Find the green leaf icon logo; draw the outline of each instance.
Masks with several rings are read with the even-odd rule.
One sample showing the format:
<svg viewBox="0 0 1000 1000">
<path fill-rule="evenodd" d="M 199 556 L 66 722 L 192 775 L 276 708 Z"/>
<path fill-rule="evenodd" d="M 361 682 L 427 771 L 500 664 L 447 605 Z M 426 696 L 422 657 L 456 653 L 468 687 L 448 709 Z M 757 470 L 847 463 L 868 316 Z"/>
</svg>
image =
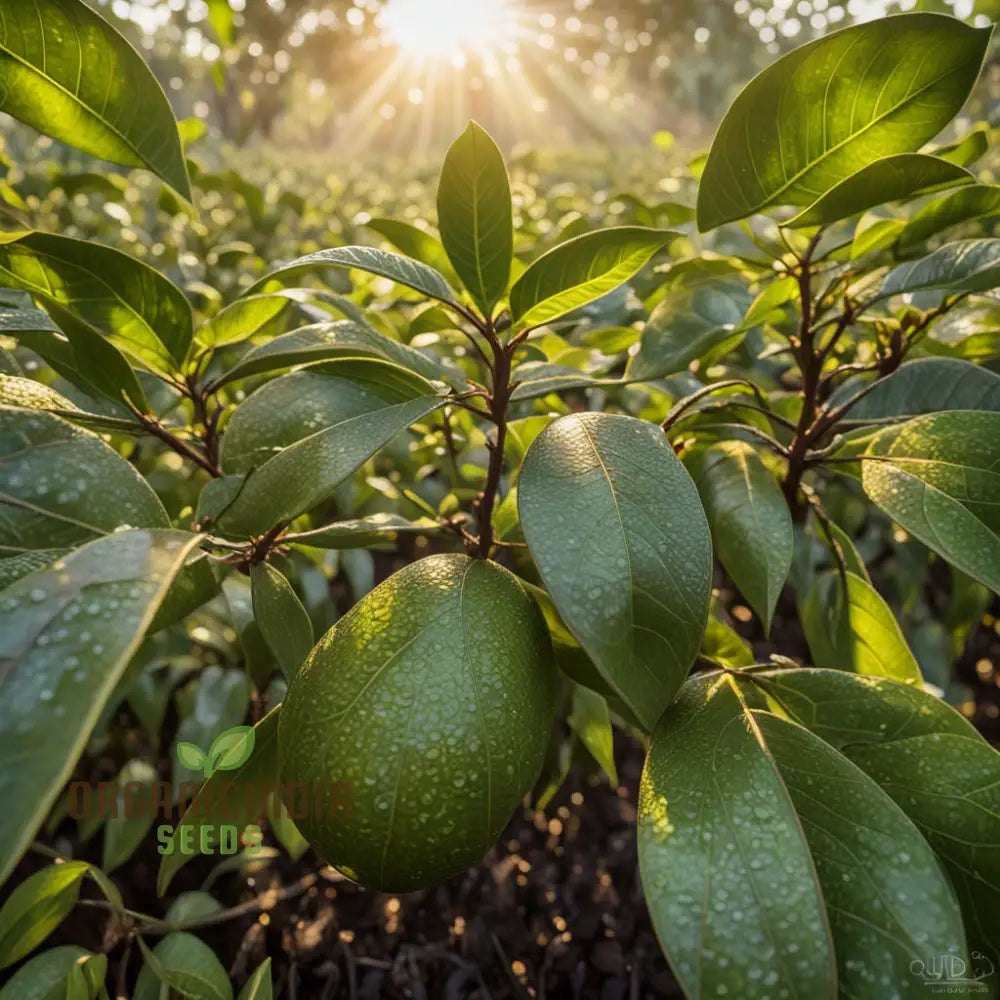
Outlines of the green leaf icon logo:
<svg viewBox="0 0 1000 1000">
<path fill-rule="evenodd" d="M 208 759 L 213 770 L 234 770 L 242 766 L 249 758 L 253 750 L 255 741 L 255 729 L 250 726 L 239 726 L 226 731 L 214 740 L 208 752 Z"/>
<path fill-rule="evenodd" d="M 195 744 L 188 742 L 179 742 L 177 746 L 177 753 L 178 759 L 183 766 L 188 769 L 194 771 L 201 771 L 205 766 L 207 759 L 201 749 Z"/>
</svg>

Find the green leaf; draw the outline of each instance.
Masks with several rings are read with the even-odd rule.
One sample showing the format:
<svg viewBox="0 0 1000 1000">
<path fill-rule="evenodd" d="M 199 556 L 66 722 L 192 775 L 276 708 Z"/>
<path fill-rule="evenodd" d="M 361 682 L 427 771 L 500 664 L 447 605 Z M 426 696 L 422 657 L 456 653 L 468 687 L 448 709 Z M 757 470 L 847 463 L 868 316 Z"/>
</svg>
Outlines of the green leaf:
<svg viewBox="0 0 1000 1000">
<path fill-rule="evenodd" d="M 752 648 L 732 627 L 721 620 L 718 614 L 717 603 L 713 597 L 712 606 L 699 651 L 699 655 L 712 661 L 734 669 L 752 665 L 755 660 Z"/>
<path fill-rule="evenodd" d="M 942 411 L 967 410 L 1000 411 L 1000 376 L 986 368 L 959 359 L 939 358 L 921 358 L 903 364 L 895 372 L 883 379 L 850 409 L 846 419 L 853 421 L 874 421 L 892 417 L 913 416 Z M 867 382 L 859 379 L 847 381 L 831 398 L 831 404 L 835 406 L 844 401 Z"/>
<path fill-rule="evenodd" d="M 764 465 L 751 445 L 740 441 L 726 441 L 690 451 L 683 461 L 695 482 L 708 519 L 716 552 L 738 588 L 763 621 L 765 632 L 769 630 L 775 607 L 790 570 L 793 545 L 792 525 L 787 503 L 773 475 Z"/>
<path fill-rule="evenodd" d="M 366 358 L 345 358 L 275 379 L 263 386 L 237 407 L 228 425 L 222 448 L 222 467 L 227 472 L 245 472 L 259 466 L 285 449 L 322 429 L 420 397 L 435 395 L 436 387 L 406 370 L 387 362 Z"/>
<path fill-rule="evenodd" d="M 800 293 L 798 282 L 794 276 L 788 275 L 772 281 L 766 285 L 753 301 L 747 310 L 740 327 L 748 330 L 759 325 L 772 313 L 790 302 L 797 301 Z"/>
<path fill-rule="evenodd" d="M 684 270 L 672 283 L 668 280 L 666 296 L 654 309 L 643 329 L 639 350 L 629 361 L 626 378 L 631 381 L 647 381 L 685 370 L 692 361 L 704 359 L 710 351 L 733 349 L 745 336 L 747 328 L 745 318 L 753 300 L 743 281 L 731 272 L 691 276 Z"/>
<path fill-rule="evenodd" d="M 287 680 L 291 681 L 312 648 L 314 641 L 313 629 L 308 614 L 286 578 L 275 567 L 265 562 L 253 567 L 251 578 L 254 616 L 267 645 L 277 660 Z"/>
<path fill-rule="evenodd" d="M 75 967 L 88 962 L 91 953 L 77 946 L 63 945 L 42 952 L 20 967 L 0 990 L 0 1000 L 65 1000 L 68 978 Z"/>
<path fill-rule="evenodd" d="M 850 258 L 852 262 L 867 254 L 875 253 L 893 246 L 906 225 L 905 219 L 878 219 L 869 216 L 863 218 L 856 228 L 854 238 L 851 245 Z M 865 219 L 872 219 L 871 224 L 864 226 Z"/>
<path fill-rule="evenodd" d="M 102 17 L 80 0 L 38 0 L 8 7 L 0 26 L 0 110 L 59 140 L 99 158 L 130 167 L 142 167 L 153 171 L 190 202 L 191 190 L 175 118 L 166 95 L 139 53 Z"/>
<path fill-rule="evenodd" d="M 846 757 L 803 728 L 767 712 L 752 712 L 766 750 L 773 758 L 802 827 L 816 869 L 837 956 L 839 996 L 881 998 L 894 992 L 916 998 L 926 995 L 926 986 L 913 975 L 915 963 L 926 961 L 929 948 L 939 955 L 967 956 L 962 920 L 950 886 L 931 847 L 897 803 L 867 774 Z"/>
<path fill-rule="evenodd" d="M 572 707 L 567 720 L 571 728 L 608 776 L 613 787 L 617 787 L 618 779 L 614 758 L 613 731 L 609 714 L 607 701 L 598 693 L 578 684 L 573 684 Z"/>
<path fill-rule="evenodd" d="M 512 287 L 510 294 L 512 321 L 517 328 L 534 327 L 544 325 L 607 294 L 631 278 L 665 245 L 678 235 L 670 231 L 635 227 L 618 227 L 582 235 L 555 247 L 530 265 Z"/>
<path fill-rule="evenodd" d="M 203 346 L 216 348 L 242 342 L 253 337 L 272 335 L 288 327 L 285 321 L 300 313 L 298 299 L 285 291 L 266 295 L 257 295 L 239 299 L 222 309 L 206 322 L 195 334 L 196 341 Z"/>
<path fill-rule="evenodd" d="M 0 884 L 8 876 L 68 779 L 105 703 L 136 650 L 171 582 L 200 538 L 179 532 L 126 530 L 97 539 L 47 567 L 22 578 L 0 594 L 0 610 L 7 625 L 0 636 L 0 692 L 5 708 L 5 726 L 0 729 L 0 756 L 10 764 L 0 774 L 0 793 L 6 805 L 0 817 Z"/>
<path fill-rule="evenodd" d="M 255 970 L 245 984 L 239 995 L 238 1000 L 273 1000 L 273 990 L 271 970 L 271 960 L 268 956 Z"/>
<path fill-rule="evenodd" d="M 437 198 L 439 225 L 443 244 L 456 273 L 485 317 L 490 317 L 497 302 L 506 293 L 513 259 L 512 204 L 509 181 L 502 153 L 488 133 L 474 122 L 470 122 L 465 131 L 450 146 L 443 165 Z"/>
<path fill-rule="evenodd" d="M 454 302 L 454 294 L 441 274 L 432 268 L 402 255 L 363 246 L 352 246 L 323 250 L 301 257 L 266 276 L 249 290 L 250 295 L 259 292 L 272 281 L 286 282 L 292 278 L 323 268 L 357 269 L 381 276 L 413 289 L 433 299 L 447 303 Z"/>
<path fill-rule="evenodd" d="M 255 732 L 253 726 L 239 726 L 230 729 L 218 736 L 210 746 L 207 756 L 212 766 L 212 771 L 221 770 L 235 770 L 242 766 L 248 759 L 253 751 L 255 740 Z"/>
<path fill-rule="evenodd" d="M 967 167 L 982 157 L 989 150 L 990 142 L 990 128 L 984 124 L 972 130 L 960 140 L 930 148 L 925 151 L 956 164 Z"/>
<path fill-rule="evenodd" d="M 38 569 L 49 565 L 61 556 L 66 554 L 67 549 L 40 549 L 0 558 L 0 592 L 18 579 Z"/>
<path fill-rule="evenodd" d="M 283 541 L 326 549 L 342 549 L 365 548 L 384 543 L 391 544 L 401 535 L 432 535 L 441 533 L 444 529 L 438 522 L 425 517 L 413 522 L 396 514 L 381 513 L 358 519 L 333 523 L 319 528 L 285 537 Z"/>
<path fill-rule="evenodd" d="M 698 226 L 701 232 L 744 218 L 775 204 L 806 206 L 868 164 L 891 154 L 913 152 L 939 132 L 961 108 L 977 77 L 992 29 L 975 29 L 954 18 L 924 13 L 911 13 L 855 25 L 800 46 L 771 65 L 749 83 L 730 107 L 715 137 L 700 182 L 697 207 Z"/>
<path fill-rule="evenodd" d="M 819 226 L 827 225 L 877 206 L 914 197 L 957 185 L 973 183 L 974 177 L 970 172 L 946 160 L 919 153 L 899 153 L 873 161 L 838 183 L 788 222 L 789 227 Z"/>
<path fill-rule="evenodd" d="M 73 861 L 47 866 L 26 879 L 13 890 L 0 910 L 0 970 L 18 961 L 37 947 L 62 923 L 72 910 L 79 898 L 80 884 L 90 867 L 86 862 Z"/>
<path fill-rule="evenodd" d="M 367 326 L 345 320 L 312 324 L 274 338 L 265 344 L 252 350 L 237 364 L 216 381 L 215 386 L 219 387 L 249 376 L 299 365 L 305 365 L 339 357 L 373 356 L 391 362 L 429 379 L 441 379 L 445 373 L 444 364 L 415 349 L 393 340 Z"/>
<path fill-rule="evenodd" d="M 1000 212 L 1000 185 L 975 184 L 948 194 L 924 206 L 906 223 L 899 236 L 897 247 L 899 254 L 906 254 L 930 238 L 962 223 L 984 216 Z"/>
<path fill-rule="evenodd" d="M 695 488 L 659 427 L 630 417 L 597 413 L 566 416 L 550 424 L 531 444 L 522 468 L 518 491 L 520 519 L 531 555 L 562 618 L 610 686 L 647 729 L 651 729 L 684 680 L 697 653 L 707 618 L 711 576 L 711 544 L 708 526 Z"/>
<path fill-rule="evenodd" d="M 195 851 L 200 852 L 203 839 L 202 828 L 207 827 L 212 831 L 211 841 L 218 846 L 220 826 L 231 824 L 243 825 L 256 822 L 263 813 L 268 784 L 278 781 L 277 732 L 279 705 L 254 727 L 255 739 L 250 757 L 234 770 L 214 772 L 200 788 L 176 827 L 163 854 L 157 880 L 157 893 L 162 897 L 176 874 L 194 855 L 181 851 L 185 836 L 190 836 Z"/>
<path fill-rule="evenodd" d="M 753 717 L 730 678 L 711 673 L 689 681 L 656 728 L 643 772 L 639 795 L 638 847 L 641 878 L 652 921 L 671 968 L 688 998 L 795 996 L 817 1000 L 837 1000 L 834 950 L 816 871 L 788 791 Z"/>
<path fill-rule="evenodd" d="M 60 308 L 93 330 L 105 336 L 137 360 L 157 370 L 172 374 L 183 361 L 192 338 L 192 311 L 183 293 L 161 274 L 132 256 L 96 243 L 40 232 L 0 233 L 0 281 L 28 291 L 48 308 Z"/>
<path fill-rule="evenodd" d="M 227 973 L 211 948 L 194 935 L 183 932 L 173 932 L 162 939 L 151 952 L 142 938 L 138 939 L 146 962 L 146 966 L 160 983 L 179 994 L 185 1000 L 233 1000 L 233 991 Z"/>
<path fill-rule="evenodd" d="M 1000 412 L 956 411 L 924 415 L 898 426 L 884 429 L 871 441 L 865 454 L 876 457 L 863 462 L 862 483 L 869 498 L 896 522 L 939 555 L 992 590 L 1000 594 Z"/>
<path fill-rule="evenodd" d="M 950 291 L 987 291 L 1000 284 L 1000 239 L 985 238 L 948 243 L 926 257 L 898 266 L 886 276 L 879 294 L 880 298 L 932 288 Z"/>
<path fill-rule="evenodd" d="M 968 935 L 974 946 L 986 947 L 996 959 L 1000 928 L 1000 853 L 996 845 L 996 826 L 1000 808 L 1000 757 L 961 715 L 941 700 L 919 689 L 884 680 L 818 669 L 765 672 L 755 676 L 788 715 L 838 748 L 875 780 L 913 821 L 942 860 L 959 898 Z"/>
<path fill-rule="evenodd" d="M 389 218 L 373 218 L 364 225 L 385 239 L 404 255 L 419 261 L 437 270 L 450 282 L 453 277 L 458 281 L 444 247 L 439 239 L 424 230 L 403 221 Z"/>
<path fill-rule="evenodd" d="M 106 430 L 115 430 L 125 433 L 133 433 L 140 429 L 137 423 L 82 410 L 74 403 L 50 387 L 34 380 L 14 375 L 0 374 L 0 406 L 21 409 L 35 409 L 51 412 L 68 420 Z"/>
<path fill-rule="evenodd" d="M 0 551 L 74 546 L 126 524 L 141 527 L 168 527 L 168 517 L 155 493 L 135 469 L 96 435 L 43 411 L 14 409 L 0 406 Z M 96 496 L 103 498 L 100 503 L 93 502 Z"/>
<path fill-rule="evenodd" d="M 843 580 L 837 572 L 829 571 L 815 576 L 799 613 L 813 661 L 817 666 L 888 678 L 917 685 L 923 683 L 919 667 L 890 608 L 867 580 L 849 571 Z"/>
<path fill-rule="evenodd" d="M 287 522 L 318 505 L 332 493 L 334 489 L 388 442 L 446 401 L 440 396 L 425 395 L 402 403 L 388 404 L 379 409 L 348 418 L 321 429 L 281 451 L 250 473 L 242 490 L 219 520 L 222 530 L 232 533 L 260 534 L 278 523 Z"/>
</svg>

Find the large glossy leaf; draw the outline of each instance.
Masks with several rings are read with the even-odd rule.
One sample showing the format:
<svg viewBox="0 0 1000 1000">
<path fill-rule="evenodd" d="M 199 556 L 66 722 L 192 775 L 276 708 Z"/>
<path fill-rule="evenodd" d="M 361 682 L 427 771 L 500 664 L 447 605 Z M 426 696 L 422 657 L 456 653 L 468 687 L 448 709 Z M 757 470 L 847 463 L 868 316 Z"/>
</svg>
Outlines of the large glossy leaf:
<svg viewBox="0 0 1000 1000">
<path fill-rule="evenodd" d="M 583 235 L 556 246 L 530 265 L 512 287 L 510 294 L 512 320 L 517 327 L 541 326 L 601 297 L 625 282 L 641 269 L 653 255 L 678 234 L 669 231 L 636 227 L 617 227 Z"/>
<path fill-rule="evenodd" d="M 630 358 L 626 377 L 633 381 L 655 379 L 684 370 L 694 360 L 703 359 L 712 352 L 735 348 L 747 330 L 743 320 L 754 299 L 741 277 L 726 269 L 720 273 L 690 274 L 684 269 L 674 280 L 668 279 L 665 297 L 654 309 L 643 330 L 638 352 Z"/>
<path fill-rule="evenodd" d="M 157 881 L 157 893 L 162 896 L 176 874 L 193 856 L 180 850 L 185 836 L 190 836 L 197 851 L 202 841 L 201 827 L 213 829 L 212 841 L 219 842 L 219 827 L 225 823 L 237 823 L 244 826 L 257 821 L 263 813 L 265 799 L 268 793 L 267 784 L 278 781 L 277 727 L 280 704 L 254 727 L 255 737 L 251 756 L 238 769 L 217 771 L 202 785 L 174 830 L 161 861 Z"/>
<path fill-rule="evenodd" d="M 779 596 L 787 578 L 791 564 L 793 545 L 792 525 L 787 503 L 772 473 L 764 466 L 753 447 L 742 441 L 728 441 L 697 449 L 685 456 L 684 463 L 693 477 L 707 515 L 716 552 L 738 588 L 762 619 L 767 632 Z"/>
<path fill-rule="evenodd" d="M 707 618 L 711 571 L 711 539 L 696 489 L 659 428 L 631 417 L 594 413 L 566 416 L 549 425 L 533 442 L 524 461 L 518 487 L 518 509 L 530 553 L 561 616 L 606 681 L 643 725 L 651 729 L 682 683 L 696 655 Z"/>
<path fill-rule="evenodd" d="M 920 153 L 900 153 L 874 161 L 837 184 L 787 223 L 793 227 L 826 225 L 884 204 L 909 198 L 962 184 L 970 184 L 975 179 L 970 172 L 946 160 Z"/>
<path fill-rule="evenodd" d="M 879 296 L 884 297 L 931 288 L 949 291 L 987 291 L 1000 284 L 1000 239 L 983 238 L 949 243 L 925 257 L 898 266 L 885 277 Z"/>
<path fill-rule="evenodd" d="M 928 239 L 964 222 L 984 216 L 1000 212 L 1000 185 L 976 184 L 950 193 L 926 205 L 918 211 L 902 230 L 898 239 L 897 246 L 899 253 L 907 253 Z"/>
<path fill-rule="evenodd" d="M 40 411 L 0 406 L 0 552 L 73 546 L 125 525 L 154 528 L 170 526 L 167 515 L 155 493 L 137 471 L 96 435 L 54 415 Z"/>
<path fill-rule="evenodd" d="M 67 981 L 77 968 L 90 966 L 94 959 L 85 949 L 71 945 L 62 945 L 44 951 L 35 956 L 19 968 L 0 990 L 0 1000 L 65 1000 L 67 993 Z"/>
<path fill-rule="evenodd" d="M 165 277 L 136 258 L 100 244 L 39 232 L 0 233 L 0 281 L 28 291 L 49 308 L 60 307 L 143 363 L 162 371 L 173 372 L 183 360 L 192 338 L 192 313 L 184 294 Z"/>
<path fill-rule="evenodd" d="M 149 168 L 189 201 L 191 194 L 180 136 L 168 98 L 143 59 L 109 23 L 81 0 L 34 0 L 30 3 L 6 4 L 0 26 L 0 109 L 40 130 L 87 153 L 122 165 Z"/>
<path fill-rule="evenodd" d="M 457 274 L 484 316 L 489 316 L 497 302 L 507 291 L 513 257 L 512 202 L 508 177 L 502 154 L 489 134 L 474 122 L 470 124 L 449 149 L 443 165 L 437 199 L 439 226 L 444 247 Z"/>
<path fill-rule="evenodd" d="M 454 294 L 441 274 L 432 268 L 402 255 L 365 246 L 353 246 L 323 250 L 301 257 L 271 273 L 250 289 L 251 294 L 258 292 L 273 281 L 288 282 L 291 278 L 326 268 L 347 269 L 358 269 L 384 277 L 420 292 L 428 297 L 448 303 L 454 300 Z"/>
<path fill-rule="evenodd" d="M 891 154 L 913 152 L 936 135 L 961 108 L 976 79 L 990 36 L 990 29 L 975 29 L 951 17 L 915 12 L 856 25 L 808 43 L 787 54 L 754 78 L 730 107 L 716 135 L 701 178 L 697 209 L 698 227 L 703 231 L 749 216 L 771 205 L 808 205 L 866 165 Z"/>
<path fill-rule="evenodd" d="M 77 423 L 103 430 L 112 430 L 132 435 L 142 430 L 137 422 L 82 410 L 73 402 L 49 386 L 31 379 L 13 375 L 0 374 L 0 406 L 8 408 L 43 410 Z"/>
<path fill-rule="evenodd" d="M 660 943 L 686 996 L 694 1000 L 726 996 L 757 1000 L 778 995 L 779 986 L 789 996 L 837 1000 L 835 958 L 816 871 L 788 793 L 744 702 L 729 679 L 713 674 L 689 681 L 656 728 L 643 773 L 639 796 L 638 849 L 643 890 Z"/>
<path fill-rule="evenodd" d="M 760 694 L 730 677 L 715 674 L 690 680 L 655 732 L 640 788 L 639 857 L 644 886 L 657 932 L 686 995 L 692 998 L 797 996 L 880 1000 L 888 995 L 917 999 L 927 988 L 911 968 L 930 951 L 967 958 L 961 920 L 950 888 L 929 845 L 891 797 L 838 750 L 800 726 L 761 709 Z"/>
<path fill-rule="evenodd" d="M 129 530 L 99 538 L 47 567 L 23 577 L 0 594 L 0 612 L 6 625 L 0 634 L 0 755 L 8 764 L 0 775 L 0 791 L 6 804 L 0 818 L 0 882 L 6 879 L 70 775 L 106 700 L 138 646 L 170 584 L 200 539 L 180 532 Z"/>
<path fill-rule="evenodd" d="M 343 420 L 321 429 L 281 451 L 251 472 L 238 495 L 220 520 L 220 527 L 229 533 L 248 534 L 262 533 L 278 523 L 286 522 L 311 509 L 328 497 L 338 485 L 393 438 L 443 403 L 443 396 L 424 395 Z"/>
<path fill-rule="evenodd" d="M 312 324 L 274 338 L 263 345 L 252 350 L 236 365 L 224 374 L 215 384 L 221 386 L 252 375 L 339 357 L 376 356 L 392 362 L 430 379 L 441 379 L 446 372 L 443 364 L 417 350 L 390 338 L 365 325 L 347 320 Z"/>
<path fill-rule="evenodd" d="M 222 448 L 222 467 L 228 473 L 242 473 L 259 466 L 287 447 L 324 429 L 395 404 L 434 394 L 435 388 L 417 376 L 393 364 L 369 358 L 345 358 L 303 371 L 290 373 L 265 384 L 238 406 L 228 425 Z"/>
<path fill-rule="evenodd" d="M 254 567 L 252 571 L 252 596 L 254 616 L 266 643 L 290 682 L 314 645 L 313 629 L 308 614 L 286 578 L 278 569 L 266 562 Z"/>
<path fill-rule="evenodd" d="M 846 418 L 850 420 L 877 420 L 890 417 L 915 416 L 928 413 L 955 410 L 1000 410 L 1000 376 L 986 368 L 959 359 L 939 358 L 923 358 L 905 363 L 851 407 Z M 849 381 L 831 397 L 832 406 L 844 401 L 866 383 L 862 381 Z"/>
<path fill-rule="evenodd" d="M 959 713 L 937 698 L 915 687 L 833 671 L 813 669 L 766 672 L 757 677 L 786 713 L 830 743 L 838 747 L 880 785 L 913 820 L 944 863 L 959 898 L 970 943 L 989 949 L 996 959 L 1000 930 L 1000 850 L 996 834 L 1000 805 L 1000 757 Z"/>
<path fill-rule="evenodd" d="M 896 522 L 952 564 L 1000 594 L 1000 412 L 956 411 L 925 415 L 878 433 L 865 453 L 876 458 L 862 463 L 863 486 L 870 499 Z"/>
<path fill-rule="evenodd" d="M 919 667 L 890 608 L 867 580 L 849 571 L 843 578 L 836 571 L 827 571 L 814 578 L 801 607 L 801 622 L 816 666 L 890 678 L 901 682 L 919 685 L 922 681 Z"/>
</svg>

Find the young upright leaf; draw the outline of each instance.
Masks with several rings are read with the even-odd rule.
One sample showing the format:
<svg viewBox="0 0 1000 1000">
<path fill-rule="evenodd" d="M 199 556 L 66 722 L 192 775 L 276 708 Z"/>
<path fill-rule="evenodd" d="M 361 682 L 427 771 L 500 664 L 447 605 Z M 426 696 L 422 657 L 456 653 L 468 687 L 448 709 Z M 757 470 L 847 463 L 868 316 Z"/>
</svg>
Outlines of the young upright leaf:
<svg viewBox="0 0 1000 1000">
<path fill-rule="evenodd" d="M 697 449 L 685 458 L 685 465 L 692 474 L 708 518 L 716 551 L 736 585 L 763 620 L 765 631 L 769 629 L 775 606 L 790 571 L 793 546 L 792 524 L 787 503 L 773 475 L 762 463 L 753 447 L 742 441 L 728 441 Z"/>
<path fill-rule="evenodd" d="M 437 198 L 439 226 L 444 247 L 457 274 L 484 316 L 489 317 L 498 300 L 506 293 L 513 256 L 512 202 L 508 177 L 502 153 L 487 132 L 474 122 L 470 122 L 467 128 L 451 146 L 444 161 Z"/>
<path fill-rule="evenodd" d="M 703 232 L 729 221 L 740 220 L 773 205 L 806 206 L 868 164 L 891 154 L 913 152 L 935 136 L 961 108 L 976 79 L 992 30 L 973 28 L 954 18 L 928 13 L 912 13 L 858 24 L 800 46 L 771 65 L 748 84 L 729 109 L 715 137 L 700 182 L 697 207 L 698 228 Z"/>
<path fill-rule="evenodd" d="M 603 296 L 625 282 L 640 270 L 661 248 L 678 235 L 670 231 L 635 227 L 618 227 L 582 235 L 553 248 L 529 266 L 513 286 L 510 293 L 512 322 L 519 328 L 538 326 L 548 323 Z"/>
<path fill-rule="evenodd" d="M 940 289 L 953 292 L 964 291 L 987 291 L 1000 285 L 1000 239 L 985 238 L 959 241 L 946 244 L 927 256 L 898 266 L 886 276 L 879 294 L 880 298 L 927 289 Z"/>
<path fill-rule="evenodd" d="M 930 238 L 964 222 L 1000 212 L 1000 185 L 975 184 L 950 193 L 926 205 L 918 211 L 902 230 L 897 243 L 898 251 L 902 254 L 906 254 Z"/>
<path fill-rule="evenodd" d="M 0 281 L 28 291 L 48 307 L 60 307 L 143 363 L 161 371 L 174 372 L 185 357 L 192 338 L 192 311 L 183 293 L 160 273 L 133 257 L 104 245 L 41 232 L 0 233 Z"/>
<path fill-rule="evenodd" d="M 299 258 L 267 275 L 249 290 L 250 294 L 258 293 L 273 281 L 286 282 L 293 278 L 322 268 L 357 269 L 381 276 L 418 291 L 431 298 L 447 303 L 454 301 L 454 294 L 441 274 L 432 268 L 402 255 L 369 247 L 358 246 L 322 250 Z"/>
<path fill-rule="evenodd" d="M 268 956 L 249 978 L 238 996 L 238 1000 L 273 1000 L 273 987 L 271 971 L 271 960 Z"/>
<path fill-rule="evenodd" d="M 961 184 L 971 184 L 974 178 L 970 172 L 946 160 L 920 153 L 900 153 L 874 161 L 841 181 L 789 221 L 788 226 L 797 227 L 826 225 L 886 203 L 914 197 Z"/>
<path fill-rule="evenodd" d="M 918 685 L 922 683 L 919 667 L 890 608 L 868 581 L 852 572 L 847 572 L 843 580 L 838 572 L 829 571 L 814 578 L 801 608 L 801 621 L 815 666 L 889 678 L 902 682 Z"/>
<path fill-rule="evenodd" d="M 80 884 L 90 867 L 86 862 L 72 861 L 47 866 L 20 883 L 9 896 L 0 911 L 0 969 L 5 968 L 27 955 L 47 938 L 71 912 L 79 896 Z"/>
<path fill-rule="evenodd" d="M 138 527 L 164 528 L 169 526 L 167 515 L 154 491 L 135 469 L 96 435 L 47 412 L 0 407 L 0 552 L 9 547 L 16 550 L 74 546 L 126 524 Z M 103 498 L 100 503 L 93 502 L 96 496 Z"/>
<path fill-rule="evenodd" d="M 1000 412 L 974 411 L 952 411 L 921 416 L 898 426 L 887 428 L 874 437 L 865 454 L 873 457 L 862 465 L 862 483 L 869 498 L 897 523 L 952 564 L 1000 594 Z"/>
<path fill-rule="evenodd" d="M 265 562 L 254 567 L 252 571 L 252 595 L 254 615 L 265 641 L 277 660 L 286 678 L 290 681 L 311 650 L 314 643 L 313 629 L 308 614 L 286 578 L 273 566 Z"/>
<path fill-rule="evenodd" d="M 191 200 L 191 189 L 176 122 L 168 98 L 143 59 L 113 27 L 82 0 L 35 0 L 31 3 L 7 4 L 0 22 L 0 109 L 49 135 L 94 156 L 127 166 L 147 168 L 157 174 L 185 199 Z"/>
<path fill-rule="evenodd" d="M 162 599 L 200 537 L 172 531 L 125 530 L 95 540 L 49 566 L 21 578 L 0 594 L 0 610 L 5 626 L 0 635 L 0 706 L 0 756 L 10 765 L 0 772 L 0 796 L 6 804 L 0 816 L 0 883 L 7 877 L 66 782 L 106 701 L 142 639 Z"/>
<path fill-rule="evenodd" d="M 547 589 L 567 626 L 593 661 L 602 676 L 644 726 L 651 729 L 684 680 L 697 653 L 707 618 L 711 578 L 711 538 L 695 487 L 659 427 L 630 417 L 588 412 L 564 417 L 549 425 L 530 446 L 519 479 L 518 506 L 525 539 Z"/>
</svg>

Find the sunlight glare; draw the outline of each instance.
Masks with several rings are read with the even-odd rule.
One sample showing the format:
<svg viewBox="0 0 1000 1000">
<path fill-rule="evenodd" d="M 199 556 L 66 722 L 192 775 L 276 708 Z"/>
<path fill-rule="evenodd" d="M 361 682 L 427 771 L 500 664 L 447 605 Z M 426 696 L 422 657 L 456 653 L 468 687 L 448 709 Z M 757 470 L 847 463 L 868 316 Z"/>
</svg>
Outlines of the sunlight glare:
<svg viewBox="0 0 1000 1000">
<path fill-rule="evenodd" d="M 417 57 L 445 57 L 469 51 L 486 51 L 514 39 L 514 24 L 507 0 L 389 0 L 379 15 L 379 24 L 386 37 L 408 54 Z"/>
</svg>

